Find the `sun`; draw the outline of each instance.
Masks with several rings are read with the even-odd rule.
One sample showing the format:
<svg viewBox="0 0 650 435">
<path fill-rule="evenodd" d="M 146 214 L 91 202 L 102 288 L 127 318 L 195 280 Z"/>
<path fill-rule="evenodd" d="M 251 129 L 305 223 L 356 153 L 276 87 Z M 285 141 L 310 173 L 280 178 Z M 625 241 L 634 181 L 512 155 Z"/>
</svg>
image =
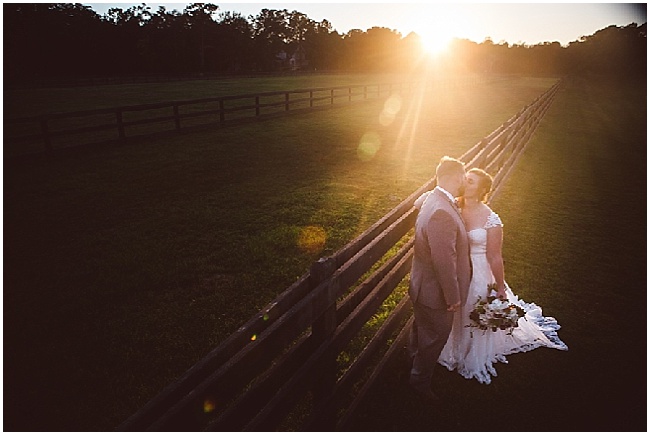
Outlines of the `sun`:
<svg viewBox="0 0 650 435">
<path fill-rule="evenodd" d="M 454 37 L 453 37 L 451 33 L 447 32 L 442 29 L 429 29 L 420 34 L 422 46 L 425 52 L 430 55 L 437 55 L 442 54 L 448 50 Z"/>
<path fill-rule="evenodd" d="M 431 56 L 435 56 L 443 54 L 450 49 L 453 40 L 460 37 L 465 33 L 469 25 L 466 10 L 461 7 L 454 7 L 450 5 L 431 4 L 419 10 L 417 14 L 411 16 L 412 28 L 416 34 L 420 36 L 421 44 L 424 52 Z"/>
<path fill-rule="evenodd" d="M 425 52 L 431 55 L 436 55 L 441 54 L 447 51 L 449 47 L 453 37 L 441 35 L 429 35 L 422 38 L 422 44 Z"/>
</svg>

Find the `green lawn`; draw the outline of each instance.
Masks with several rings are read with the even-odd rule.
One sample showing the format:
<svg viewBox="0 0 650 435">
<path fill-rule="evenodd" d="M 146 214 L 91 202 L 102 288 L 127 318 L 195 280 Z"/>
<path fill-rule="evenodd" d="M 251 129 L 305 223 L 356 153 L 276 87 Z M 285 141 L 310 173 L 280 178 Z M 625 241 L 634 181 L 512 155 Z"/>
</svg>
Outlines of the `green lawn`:
<svg viewBox="0 0 650 435">
<path fill-rule="evenodd" d="M 441 367 L 434 385 L 447 402 L 441 409 L 432 409 L 416 402 L 405 385 L 398 380 L 406 375 L 401 361 L 395 363 L 381 384 L 374 389 L 355 423 L 356 430 L 373 431 L 646 431 L 646 379 L 647 348 L 646 331 L 646 94 L 644 85 L 570 80 L 557 97 L 501 194 L 492 204 L 503 220 L 505 233 L 504 250 L 507 282 L 523 300 L 541 305 L 545 315 L 556 317 L 563 328 L 558 332 L 569 348 L 568 352 L 546 349 L 510 356 L 508 365 L 497 365 L 498 376 L 488 387 L 466 379 Z"/>
<path fill-rule="evenodd" d="M 98 86 L 68 87 L 37 89 L 8 89 L 4 91 L 4 117 L 11 118 L 42 115 L 61 112 L 68 112 L 172 101 L 178 101 L 266 92 L 353 85 L 395 83 L 410 80 L 414 78 L 406 74 L 315 74 L 305 75 L 270 77 L 228 78 L 209 80 L 196 80 L 160 83 L 130 84 Z"/>
<path fill-rule="evenodd" d="M 358 235 L 430 178 L 441 155 L 460 155 L 552 85 L 555 80 L 513 78 L 504 82 L 478 83 L 464 87 L 439 87 L 422 98 L 398 101 L 400 109 L 392 124 L 380 123 L 384 100 L 291 116 L 241 126 L 140 141 L 127 146 L 82 153 L 41 162 L 5 164 L 4 218 L 5 388 L 5 430 L 111 430 L 191 366 L 305 272 L 315 259 L 333 252 Z M 534 405 L 551 394 L 572 429 L 592 428 L 571 405 L 579 398 L 613 386 L 645 359 L 645 347 L 639 349 L 639 329 L 646 318 L 639 313 L 623 321 L 624 338 L 613 328 L 642 284 L 640 250 L 645 244 L 642 215 L 625 212 L 643 187 L 623 183 L 620 174 L 643 176 L 645 151 L 645 115 L 637 89 L 604 89 L 576 82 L 558 96 L 516 172 L 494 205 L 507 225 L 505 252 L 509 282 L 524 300 L 537 302 L 563 325 L 561 336 L 571 348 L 569 352 L 538 351 L 514 357 L 491 387 L 473 386 L 449 374 L 440 387 L 454 395 L 460 427 L 478 427 L 460 416 L 466 402 L 482 410 L 492 398 L 523 401 L 517 408 L 528 420 L 536 408 L 524 403 L 531 388 L 543 388 Z M 427 412 L 410 416 L 399 407 L 411 400 L 388 390 L 394 414 L 390 420 L 396 429 L 437 430 L 446 426 Z M 307 228 L 318 228 L 327 235 L 320 251 L 299 245 L 300 236 Z M 359 422 L 361 428 L 389 427 L 384 413 Z M 615 290 L 615 301 L 604 300 L 613 283 L 620 287 L 622 270 L 629 284 Z M 623 361 L 614 366 L 615 350 L 621 352 Z M 641 420 L 632 408 L 629 421 Z M 629 392 L 623 383 L 613 393 Z M 150 88 L 141 87 L 142 95 L 151 95 Z M 611 190 L 624 194 L 611 200 Z M 583 376 L 595 379 L 592 387 Z"/>
<path fill-rule="evenodd" d="M 80 145 L 118 140 L 121 134 L 130 139 L 145 134 L 175 131 L 178 125 L 171 117 L 180 116 L 180 124 L 184 129 L 218 123 L 221 117 L 215 111 L 226 110 L 223 120 L 228 122 L 285 112 L 285 94 L 264 95 L 256 99 L 251 96 L 270 92 L 301 91 L 289 95 L 291 110 L 342 104 L 348 101 L 360 101 L 386 95 L 391 86 L 404 89 L 422 78 L 419 74 L 362 74 L 318 75 L 317 74 L 273 77 L 229 78 L 148 84 L 135 84 L 107 86 L 56 88 L 25 90 L 5 90 L 4 103 L 5 130 L 4 157 L 43 152 L 46 145 L 40 138 L 24 139 L 42 131 L 44 127 L 39 116 L 47 114 L 46 129 L 52 134 L 47 146 L 57 149 Z M 493 78 L 468 75 L 447 76 L 435 75 L 437 85 L 452 86 L 478 80 L 490 80 Z M 116 112 L 91 114 L 93 110 L 112 110 L 118 107 L 162 103 L 163 107 L 121 111 L 120 118 L 126 125 L 118 132 Z M 219 102 L 214 100 L 220 96 L 249 96 Z M 171 107 L 171 103 L 198 100 L 211 100 Z M 58 113 L 68 114 L 62 117 L 49 116 Z M 314 89 L 318 90 L 309 94 L 303 91 Z M 251 108 L 256 104 L 260 104 L 259 110 Z M 83 115 L 69 116 L 80 111 Z M 338 88 L 331 94 L 330 88 Z M 14 118 L 24 118 L 18 122 Z"/>
</svg>

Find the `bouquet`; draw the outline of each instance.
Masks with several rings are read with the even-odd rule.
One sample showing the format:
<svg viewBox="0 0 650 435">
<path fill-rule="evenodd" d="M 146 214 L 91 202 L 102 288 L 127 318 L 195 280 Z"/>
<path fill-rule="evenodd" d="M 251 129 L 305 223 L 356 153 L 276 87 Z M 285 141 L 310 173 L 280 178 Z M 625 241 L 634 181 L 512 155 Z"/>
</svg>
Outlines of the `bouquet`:
<svg viewBox="0 0 650 435">
<path fill-rule="evenodd" d="M 508 334 L 512 334 L 513 329 L 518 326 L 518 322 L 519 318 L 524 317 L 525 313 L 522 308 L 511 303 L 507 300 L 502 300 L 497 297 L 497 287 L 495 283 L 487 285 L 487 300 L 479 299 L 474 308 L 469 315 L 471 324 L 465 326 L 473 328 L 477 328 L 484 331 L 490 330 L 494 332 L 501 330 L 509 330 Z"/>
</svg>

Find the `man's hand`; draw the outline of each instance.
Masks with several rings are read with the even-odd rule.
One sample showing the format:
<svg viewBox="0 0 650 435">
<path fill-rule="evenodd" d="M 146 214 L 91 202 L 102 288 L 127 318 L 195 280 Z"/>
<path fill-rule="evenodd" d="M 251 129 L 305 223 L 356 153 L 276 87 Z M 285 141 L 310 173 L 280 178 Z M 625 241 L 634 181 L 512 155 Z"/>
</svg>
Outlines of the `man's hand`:
<svg viewBox="0 0 650 435">
<path fill-rule="evenodd" d="M 448 306 L 447 311 L 451 312 L 455 312 L 459 310 L 460 306 L 460 301 L 456 303 Z"/>
</svg>

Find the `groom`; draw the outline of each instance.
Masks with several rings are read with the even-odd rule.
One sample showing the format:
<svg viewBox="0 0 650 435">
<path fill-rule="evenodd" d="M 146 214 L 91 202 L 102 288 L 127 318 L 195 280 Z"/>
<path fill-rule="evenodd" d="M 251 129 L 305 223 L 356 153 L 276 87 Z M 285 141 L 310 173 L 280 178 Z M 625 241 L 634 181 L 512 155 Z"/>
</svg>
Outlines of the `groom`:
<svg viewBox="0 0 650 435">
<path fill-rule="evenodd" d="M 429 193 L 421 207 L 415 225 L 415 245 L 410 280 L 409 295 L 412 300 L 415 320 L 410 335 L 408 351 L 412 358 L 412 365 L 409 383 L 418 393 L 430 400 L 440 400 L 431 390 L 431 381 L 434 368 L 451 331 L 454 314 L 466 300 L 471 277 L 471 268 L 467 233 L 458 208 L 455 203 L 455 197 L 463 195 L 466 183 L 465 167 L 461 161 L 444 156 L 436 168 L 437 186 Z"/>
</svg>

